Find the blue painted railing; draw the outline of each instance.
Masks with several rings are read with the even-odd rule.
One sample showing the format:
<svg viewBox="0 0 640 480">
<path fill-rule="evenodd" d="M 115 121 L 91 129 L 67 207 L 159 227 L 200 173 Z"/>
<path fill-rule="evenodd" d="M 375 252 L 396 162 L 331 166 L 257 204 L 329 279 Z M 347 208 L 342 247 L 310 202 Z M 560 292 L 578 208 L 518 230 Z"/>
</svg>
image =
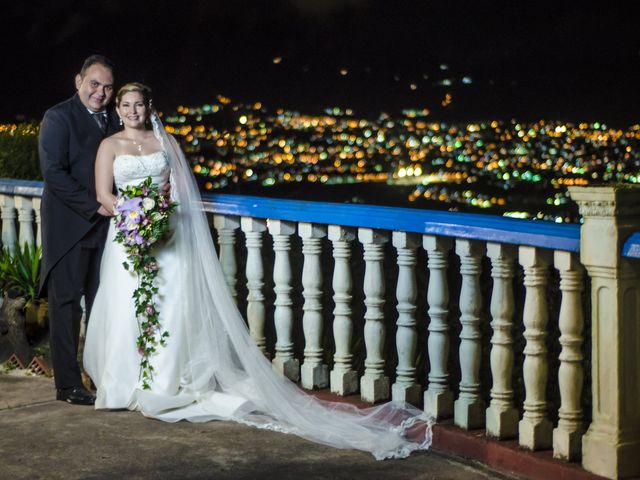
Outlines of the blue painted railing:
<svg viewBox="0 0 640 480">
<path fill-rule="evenodd" d="M 420 233 L 514 244 L 577 252 L 580 246 L 580 226 L 573 224 L 558 224 L 550 222 L 526 220 L 478 214 L 473 214 L 419 209 L 290 200 L 223 194 L 204 194 L 203 199 L 206 211 L 220 214 L 316 223 Z"/>
<path fill-rule="evenodd" d="M 7 178 L 0 178 L 0 194 L 19 195 L 40 197 L 42 195 L 43 181 L 21 180 Z"/>
<path fill-rule="evenodd" d="M 203 204 L 206 211 L 218 214 L 287 220 L 297 222 L 305 222 L 421 233 L 531 246 L 577 252 L 580 247 L 580 226 L 576 224 L 558 224 L 550 222 L 508 218 L 489 215 L 367 205 L 304 201 L 226 194 L 203 194 Z M 41 196 L 43 183 L 39 181 L 20 180 L 0 178 L 0 193 L 5 194 L 31 196 Z M 636 232 L 627 239 L 620 255 L 630 258 L 640 258 L 640 232 Z"/>
<path fill-rule="evenodd" d="M 633 234 L 626 240 L 622 250 L 622 256 L 632 258 L 640 258 L 640 231 Z"/>
</svg>

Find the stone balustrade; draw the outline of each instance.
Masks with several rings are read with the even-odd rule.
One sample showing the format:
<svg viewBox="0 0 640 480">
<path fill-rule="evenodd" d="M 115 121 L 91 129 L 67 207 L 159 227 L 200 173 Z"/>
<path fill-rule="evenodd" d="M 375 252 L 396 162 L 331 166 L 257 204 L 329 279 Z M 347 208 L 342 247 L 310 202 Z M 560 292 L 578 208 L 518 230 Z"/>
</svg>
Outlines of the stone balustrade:
<svg viewBox="0 0 640 480">
<path fill-rule="evenodd" d="M 585 469 L 611 479 L 640 477 L 640 240 L 640 189 L 620 187 L 570 188 L 583 216 L 583 225 L 567 225 L 457 213 L 221 195 L 206 195 L 202 203 L 211 218 L 225 279 L 248 323 L 252 338 L 279 371 L 309 390 L 327 388 L 339 395 L 359 394 L 364 402 L 405 401 L 418 405 L 438 420 L 450 418 L 462 429 L 484 429 L 487 436 L 500 440 L 515 439 L 524 450 L 552 449 L 555 458 L 581 462 Z M 39 242 L 39 183 L 4 180 L 0 182 L 2 244 L 10 249 L 23 242 Z"/>
</svg>

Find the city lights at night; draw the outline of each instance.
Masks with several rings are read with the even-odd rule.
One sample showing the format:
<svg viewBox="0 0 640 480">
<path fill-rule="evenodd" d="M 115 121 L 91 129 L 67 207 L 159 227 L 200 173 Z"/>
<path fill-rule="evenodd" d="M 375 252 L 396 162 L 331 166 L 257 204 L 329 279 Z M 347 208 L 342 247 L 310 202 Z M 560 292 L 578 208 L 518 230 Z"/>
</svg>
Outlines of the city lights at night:
<svg viewBox="0 0 640 480">
<path fill-rule="evenodd" d="M 68 6 L 52 4 L 45 11 L 24 3 L 6 9 L 4 34 L 23 39 L 3 54 L 16 73 L 5 78 L 10 92 L 0 106 L 0 120 L 6 125 L 30 125 L 24 132 L 35 132 L 45 109 L 74 93 L 72 80 L 83 57 L 100 51 L 116 61 L 116 84 L 134 80 L 150 84 L 168 130 L 180 140 L 203 191 L 472 212 L 566 223 L 578 221 L 577 206 L 567 195 L 567 186 L 638 182 L 640 175 L 639 116 L 640 52 L 631 7 L 595 8 L 546 2 L 529 5 L 486 5 L 465 3 L 349 1 L 274 1 L 268 5 L 244 0 L 232 3 L 196 1 L 184 7 L 165 2 L 115 0 L 108 5 L 78 6 L 71 17 Z M 46 89 L 41 74 L 17 74 L 32 71 L 46 72 Z M 97 28 L 106 35 L 91 35 Z"/>
<path fill-rule="evenodd" d="M 453 124 L 431 121 L 425 110 L 405 110 L 402 116 L 395 117 L 382 113 L 375 119 L 360 118 L 351 111 L 328 107 L 323 115 L 307 115 L 283 109 L 271 112 L 259 102 L 247 106 L 220 95 L 214 102 L 195 107 L 181 106 L 164 117 L 169 132 L 180 138 L 204 190 L 211 191 L 233 187 L 241 193 L 245 187 L 274 187 L 289 183 L 360 186 L 361 196 L 367 184 L 385 185 L 387 190 L 399 189 L 407 193 L 405 199 L 408 206 L 472 211 L 561 222 L 576 221 L 577 211 L 566 194 L 566 187 L 572 185 L 590 185 L 615 182 L 636 183 L 640 182 L 640 124 L 624 130 L 612 128 L 599 122 L 574 124 L 555 121 L 522 122 L 493 120 L 475 123 Z M 365 202 L 384 202 L 376 190 Z M 326 188 L 326 196 L 331 197 L 331 188 Z"/>
</svg>

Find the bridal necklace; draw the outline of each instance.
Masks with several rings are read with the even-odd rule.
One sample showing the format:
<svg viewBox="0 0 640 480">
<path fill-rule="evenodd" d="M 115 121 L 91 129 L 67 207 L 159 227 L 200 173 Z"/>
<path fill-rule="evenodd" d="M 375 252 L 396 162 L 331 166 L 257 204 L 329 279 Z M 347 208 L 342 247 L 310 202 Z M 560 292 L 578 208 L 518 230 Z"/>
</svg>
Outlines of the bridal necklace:
<svg viewBox="0 0 640 480">
<path fill-rule="evenodd" d="M 136 148 L 139 153 L 141 153 L 143 149 L 144 138 L 142 141 L 138 141 L 132 138 L 129 138 L 132 142 Z"/>
</svg>

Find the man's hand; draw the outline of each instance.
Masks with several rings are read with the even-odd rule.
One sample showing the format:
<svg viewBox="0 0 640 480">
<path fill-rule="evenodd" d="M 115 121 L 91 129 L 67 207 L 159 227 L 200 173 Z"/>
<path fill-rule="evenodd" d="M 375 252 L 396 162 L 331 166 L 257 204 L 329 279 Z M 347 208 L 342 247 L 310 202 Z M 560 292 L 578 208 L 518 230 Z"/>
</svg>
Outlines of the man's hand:
<svg viewBox="0 0 640 480">
<path fill-rule="evenodd" d="M 98 214 L 103 215 L 101 216 L 109 217 L 113 216 L 113 213 L 109 211 L 102 205 L 101 205 L 98 210 Z"/>
</svg>

